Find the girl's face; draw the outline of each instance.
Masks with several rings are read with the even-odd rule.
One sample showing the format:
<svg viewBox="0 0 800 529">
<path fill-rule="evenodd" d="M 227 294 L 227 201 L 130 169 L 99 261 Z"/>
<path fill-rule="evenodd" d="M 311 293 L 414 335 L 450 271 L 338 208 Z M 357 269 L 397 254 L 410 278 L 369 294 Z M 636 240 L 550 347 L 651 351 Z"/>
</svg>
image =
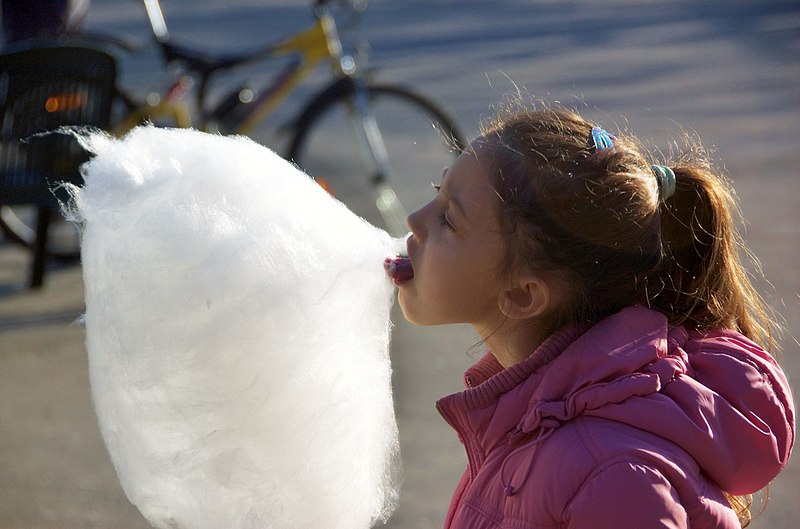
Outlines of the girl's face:
<svg viewBox="0 0 800 529">
<path fill-rule="evenodd" d="M 445 172 L 436 196 L 424 207 L 408 216 L 408 222 L 413 234 L 408 239 L 408 251 L 414 270 L 414 278 L 399 285 L 398 299 L 406 319 L 419 325 L 432 325 L 449 323 L 470 323 L 479 331 L 491 328 L 503 319 L 498 304 L 501 287 L 500 273 L 505 252 L 496 212 L 497 197 L 492 188 L 488 177 L 489 165 L 481 159 L 481 144 L 477 139 Z"/>
</svg>

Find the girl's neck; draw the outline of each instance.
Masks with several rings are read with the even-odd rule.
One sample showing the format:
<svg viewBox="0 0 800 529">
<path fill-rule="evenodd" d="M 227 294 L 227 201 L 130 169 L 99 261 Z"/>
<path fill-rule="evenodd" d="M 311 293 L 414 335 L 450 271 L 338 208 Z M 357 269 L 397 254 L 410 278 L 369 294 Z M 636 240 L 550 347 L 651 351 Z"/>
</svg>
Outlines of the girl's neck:
<svg viewBox="0 0 800 529">
<path fill-rule="evenodd" d="M 551 333 L 534 322 L 522 322 L 510 320 L 505 320 L 499 327 L 487 333 L 485 329 L 475 329 L 481 336 L 488 349 L 503 367 L 507 368 L 528 358 L 548 337 Z"/>
</svg>

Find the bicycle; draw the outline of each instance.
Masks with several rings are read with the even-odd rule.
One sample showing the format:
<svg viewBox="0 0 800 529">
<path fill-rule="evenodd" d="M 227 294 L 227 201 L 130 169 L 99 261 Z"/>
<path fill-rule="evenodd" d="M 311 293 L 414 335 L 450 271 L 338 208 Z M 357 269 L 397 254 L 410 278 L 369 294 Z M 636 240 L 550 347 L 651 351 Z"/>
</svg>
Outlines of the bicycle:
<svg viewBox="0 0 800 529">
<path fill-rule="evenodd" d="M 171 39 L 159 0 L 143 0 L 156 44 L 166 65 L 180 65 L 181 73 L 163 96 L 143 105 L 120 91 L 119 96 L 127 110 L 114 132 L 121 133 L 144 121 L 154 121 L 166 117 L 185 127 L 191 124 L 203 130 L 246 135 L 265 143 L 262 127 L 273 112 L 323 61 L 329 64 L 333 79 L 306 102 L 288 124 L 271 128 L 287 133 L 290 139 L 283 154 L 360 215 L 375 223 L 375 210 L 390 233 L 399 236 L 406 232 L 406 205 L 423 204 L 430 186 L 408 184 L 393 185 L 398 177 L 411 181 L 415 177 L 427 184 L 438 177 L 465 145 L 464 138 L 450 117 L 430 100 L 405 87 L 374 81 L 370 72 L 363 68 L 364 59 L 346 53 L 329 0 L 315 0 L 312 4 L 315 22 L 305 29 L 250 52 L 236 55 L 218 56 L 177 44 Z M 279 58 L 289 60 L 265 87 L 246 82 L 224 93 L 211 103 L 211 83 L 222 73 Z M 356 0 L 340 0 L 336 5 L 356 19 L 366 5 Z M 190 78 L 196 82 L 191 108 L 188 113 L 186 97 Z"/>
</svg>

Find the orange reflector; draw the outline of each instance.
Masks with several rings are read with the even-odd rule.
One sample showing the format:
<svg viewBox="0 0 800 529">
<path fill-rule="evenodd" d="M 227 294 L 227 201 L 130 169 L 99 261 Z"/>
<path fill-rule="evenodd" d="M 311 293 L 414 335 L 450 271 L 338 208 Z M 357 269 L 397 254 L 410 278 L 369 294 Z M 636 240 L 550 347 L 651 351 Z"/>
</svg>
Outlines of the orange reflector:
<svg viewBox="0 0 800 529">
<path fill-rule="evenodd" d="M 333 191 L 332 187 L 326 179 L 318 177 L 316 178 L 315 179 L 316 183 L 323 189 L 332 196 L 335 196 L 335 193 Z"/>
<path fill-rule="evenodd" d="M 73 92 L 71 93 L 63 93 L 50 96 L 45 100 L 45 110 L 50 113 L 63 112 L 63 111 L 79 109 L 85 105 L 86 99 L 86 95 L 78 92 Z"/>
</svg>

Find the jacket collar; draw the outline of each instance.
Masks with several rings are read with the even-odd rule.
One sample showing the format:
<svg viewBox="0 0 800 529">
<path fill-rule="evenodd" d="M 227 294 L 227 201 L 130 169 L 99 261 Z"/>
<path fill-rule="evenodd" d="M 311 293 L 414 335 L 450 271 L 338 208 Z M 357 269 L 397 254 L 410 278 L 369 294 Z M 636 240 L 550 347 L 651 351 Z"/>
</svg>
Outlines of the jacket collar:
<svg viewBox="0 0 800 529">
<path fill-rule="evenodd" d="M 457 432 L 471 454 L 479 459 L 494 446 L 508 441 L 508 436 L 515 431 L 542 376 L 538 371 L 555 359 L 584 332 L 584 327 L 572 326 L 558 331 L 541 344 L 529 358 L 505 369 L 489 351 L 465 372 L 464 381 L 467 389 L 440 399 L 435 406 L 443 417 Z"/>
<path fill-rule="evenodd" d="M 635 385 L 624 384 L 609 392 L 602 390 L 586 393 L 586 389 L 601 387 L 608 381 L 624 378 L 657 359 L 666 349 L 667 322 L 663 314 L 641 307 L 630 307 L 588 328 L 584 326 L 568 326 L 550 336 L 529 358 L 504 370 L 489 352 L 465 373 L 466 390 L 440 399 L 437 403 L 437 409 L 465 443 L 469 440 L 477 444 L 476 452 L 485 453 L 498 443 L 505 442 L 519 434 L 551 429 L 581 413 L 587 405 L 597 406 L 607 403 L 611 399 L 624 399 L 631 395 L 658 391 L 658 375 L 646 376 Z M 589 397 L 588 401 L 575 396 Z"/>
</svg>

